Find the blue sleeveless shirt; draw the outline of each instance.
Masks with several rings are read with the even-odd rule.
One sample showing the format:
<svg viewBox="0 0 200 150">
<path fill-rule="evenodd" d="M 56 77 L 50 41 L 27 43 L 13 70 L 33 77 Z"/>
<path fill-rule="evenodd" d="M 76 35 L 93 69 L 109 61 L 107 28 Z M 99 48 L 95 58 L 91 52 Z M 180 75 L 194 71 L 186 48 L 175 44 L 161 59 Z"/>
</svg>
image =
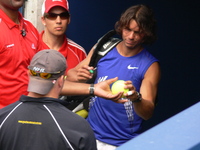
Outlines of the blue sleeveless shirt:
<svg viewBox="0 0 200 150">
<path fill-rule="evenodd" d="M 134 110 L 131 102 L 127 102 L 124 104 L 119 104 L 112 101 L 108 100 L 98 97 L 93 97 L 90 101 L 90 106 L 89 115 L 87 119 L 91 126 L 94 132 L 97 139 L 103 142 L 113 145 L 118 146 L 126 142 L 141 133 L 141 127 L 143 119 L 136 114 Z M 131 57 L 125 57 L 120 55 L 115 47 L 105 56 L 101 59 L 97 65 L 97 75 L 95 83 L 97 83 L 111 78 L 118 77 L 119 80 L 131 80 L 137 91 L 141 91 L 140 90 L 141 83 L 147 70 L 154 62 L 159 61 L 155 57 L 150 54 L 145 48 L 139 53 Z"/>
</svg>

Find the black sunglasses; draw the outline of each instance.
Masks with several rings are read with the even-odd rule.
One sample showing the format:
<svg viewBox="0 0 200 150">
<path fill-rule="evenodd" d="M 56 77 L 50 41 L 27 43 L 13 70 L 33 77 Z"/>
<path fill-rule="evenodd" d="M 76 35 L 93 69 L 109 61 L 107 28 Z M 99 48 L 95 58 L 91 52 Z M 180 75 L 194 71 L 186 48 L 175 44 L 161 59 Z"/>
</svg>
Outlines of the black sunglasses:
<svg viewBox="0 0 200 150">
<path fill-rule="evenodd" d="M 58 16 L 60 16 L 60 18 L 64 20 L 64 19 L 68 19 L 70 15 L 69 12 L 64 12 L 59 14 L 51 13 L 45 13 L 44 16 L 45 17 L 51 20 L 53 20 L 57 19 Z"/>
</svg>

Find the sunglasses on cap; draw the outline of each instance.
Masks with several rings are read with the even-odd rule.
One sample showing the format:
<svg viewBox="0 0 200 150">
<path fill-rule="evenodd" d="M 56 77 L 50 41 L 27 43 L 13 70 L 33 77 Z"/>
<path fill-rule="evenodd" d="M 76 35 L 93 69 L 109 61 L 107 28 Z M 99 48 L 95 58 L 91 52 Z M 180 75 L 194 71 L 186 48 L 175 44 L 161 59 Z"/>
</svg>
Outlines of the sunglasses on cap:
<svg viewBox="0 0 200 150">
<path fill-rule="evenodd" d="M 69 12 L 64 12 L 59 14 L 53 13 L 46 13 L 45 12 L 44 17 L 49 19 L 50 20 L 56 20 L 58 16 L 62 19 L 64 20 L 69 18 L 70 15 Z"/>
<path fill-rule="evenodd" d="M 56 74 L 60 74 L 61 72 L 60 71 L 55 73 L 38 73 L 32 70 L 29 70 L 30 75 L 33 76 L 38 76 L 44 79 L 48 79 L 52 77 L 52 76 Z"/>
</svg>

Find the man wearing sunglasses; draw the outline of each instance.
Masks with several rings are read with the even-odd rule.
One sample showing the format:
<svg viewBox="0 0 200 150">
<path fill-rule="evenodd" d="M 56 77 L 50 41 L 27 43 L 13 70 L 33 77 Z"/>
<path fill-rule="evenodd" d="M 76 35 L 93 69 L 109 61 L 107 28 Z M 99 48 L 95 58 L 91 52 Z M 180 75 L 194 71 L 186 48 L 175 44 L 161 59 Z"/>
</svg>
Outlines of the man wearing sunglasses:
<svg viewBox="0 0 200 150">
<path fill-rule="evenodd" d="M 49 50 L 43 50 L 37 53 L 33 58 L 28 68 L 30 73 L 29 75 L 30 79 L 29 81 L 28 88 L 29 93 L 28 96 L 22 95 L 20 100 L 0 110 L 0 150 L 9 150 L 13 149 L 18 150 L 24 149 L 45 150 L 64 150 L 68 149 L 73 150 L 96 150 L 96 140 L 94 134 L 87 121 L 81 117 L 72 112 L 65 107 L 65 101 L 59 100 L 58 97 L 62 88 L 64 83 L 65 77 L 64 75 L 67 67 L 65 57 L 60 53 L 56 51 L 47 49 Z"/>
<path fill-rule="evenodd" d="M 66 32 L 68 25 L 70 22 L 70 20 L 69 5 L 67 0 L 45 0 L 42 6 L 42 14 L 41 21 L 45 28 L 41 33 L 41 37 L 43 41 L 42 44 L 43 49 L 53 49 L 58 51 L 63 54 L 67 61 L 68 67 L 66 71 L 66 73 L 69 69 L 73 68 L 85 58 L 86 58 L 86 53 L 83 47 L 82 47 L 73 41 L 66 37 Z"/>
</svg>

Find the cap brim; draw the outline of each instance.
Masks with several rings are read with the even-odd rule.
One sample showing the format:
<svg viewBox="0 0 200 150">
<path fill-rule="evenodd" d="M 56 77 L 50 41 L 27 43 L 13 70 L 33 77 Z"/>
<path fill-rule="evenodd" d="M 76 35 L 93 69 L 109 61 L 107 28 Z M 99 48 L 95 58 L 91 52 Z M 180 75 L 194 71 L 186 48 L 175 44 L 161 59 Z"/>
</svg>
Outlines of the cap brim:
<svg viewBox="0 0 200 150">
<path fill-rule="evenodd" d="M 31 76 L 29 77 L 28 92 L 33 92 L 38 94 L 45 95 L 50 91 L 53 86 L 54 85 L 52 80 L 43 79 L 40 77 L 35 77 Z"/>
</svg>

